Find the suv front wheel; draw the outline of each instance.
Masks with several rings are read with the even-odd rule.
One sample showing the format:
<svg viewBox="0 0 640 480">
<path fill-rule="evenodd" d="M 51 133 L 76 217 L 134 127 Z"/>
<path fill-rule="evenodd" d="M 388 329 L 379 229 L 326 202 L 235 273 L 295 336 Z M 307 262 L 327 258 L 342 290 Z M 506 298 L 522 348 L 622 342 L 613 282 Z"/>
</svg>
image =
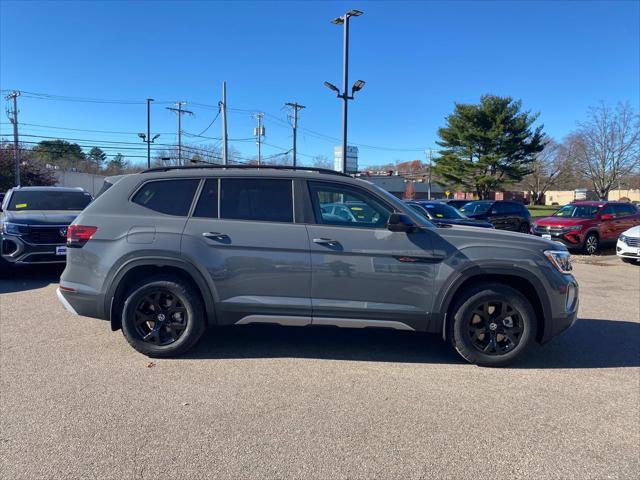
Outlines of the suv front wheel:
<svg viewBox="0 0 640 480">
<path fill-rule="evenodd" d="M 159 276 L 143 281 L 131 290 L 124 303 L 122 321 L 122 331 L 129 344 L 139 352 L 148 356 L 160 358 L 177 356 L 185 352 L 195 345 L 206 329 L 206 319 L 201 299 L 193 286 L 177 277 Z"/>
<path fill-rule="evenodd" d="M 523 354 L 536 336 L 536 319 L 534 310 L 528 300 L 518 291 L 503 284 L 488 283 L 476 286 L 457 299 L 451 311 L 453 316 L 449 326 L 449 338 L 455 348 L 463 358 L 472 363 L 484 366 L 504 366 L 510 364 Z"/>
</svg>

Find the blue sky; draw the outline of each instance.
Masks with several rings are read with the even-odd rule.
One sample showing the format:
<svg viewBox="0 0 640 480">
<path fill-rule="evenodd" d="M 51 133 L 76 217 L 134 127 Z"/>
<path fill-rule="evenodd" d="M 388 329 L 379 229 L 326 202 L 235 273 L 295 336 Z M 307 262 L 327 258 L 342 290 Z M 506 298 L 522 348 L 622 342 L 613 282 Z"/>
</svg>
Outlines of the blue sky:
<svg viewBox="0 0 640 480">
<path fill-rule="evenodd" d="M 368 83 L 350 106 L 349 142 L 378 148 L 360 147 L 361 166 L 423 158 L 421 150 L 435 145 L 436 133 L 456 102 L 476 102 L 484 92 L 521 98 L 526 109 L 537 111 L 548 135 L 561 139 L 583 118 L 589 105 L 605 102 L 629 101 L 638 110 L 640 75 L 640 1 L 576 2 L 480 2 L 363 2 L 359 1 L 283 2 L 140 2 L 34 2 L 0 1 L 0 88 L 65 96 L 140 101 L 150 96 L 160 101 L 186 100 L 195 117 L 184 119 L 183 130 L 199 134 L 211 121 L 216 112 L 192 103 L 217 105 L 223 79 L 228 83 L 228 107 L 240 110 L 229 113 L 229 138 L 250 138 L 255 121 L 250 111 L 267 111 L 265 143 L 264 156 L 290 148 L 292 131 L 285 121 L 284 102 L 296 101 L 306 106 L 301 115 L 298 147 L 304 162 L 316 155 L 331 157 L 341 135 L 341 103 L 324 87 L 323 80 L 341 85 L 342 55 L 342 30 L 328 21 L 354 7 L 366 12 L 351 22 L 350 80 L 363 79 Z M 83 139 L 82 144 L 110 145 L 108 153 L 115 153 L 119 144 L 102 142 L 140 142 L 134 132 L 146 130 L 146 105 L 65 102 L 20 97 L 20 122 L 77 129 L 131 132 L 114 134 L 24 126 L 23 134 Z M 159 143 L 175 144 L 176 118 L 162 103 L 153 107 L 153 131 L 162 133 Z M 231 142 L 246 158 L 255 155 L 255 142 Z M 122 153 L 145 155 L 136 144 L 121 143 Z M 0 128 L 3 137 L 11 133 L 4 114 Z M 205 135 L 220 136 L 219 119 Z"/>
</svg>

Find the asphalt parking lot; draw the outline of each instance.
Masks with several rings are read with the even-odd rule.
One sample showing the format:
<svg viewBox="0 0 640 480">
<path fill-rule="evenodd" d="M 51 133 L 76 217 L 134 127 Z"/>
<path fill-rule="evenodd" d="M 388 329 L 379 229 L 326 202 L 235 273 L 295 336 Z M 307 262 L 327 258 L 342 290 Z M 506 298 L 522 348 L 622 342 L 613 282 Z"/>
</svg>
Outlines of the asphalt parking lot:
<svg viewBox="0 0 640 480">
<path fill-rule="evenodd" d="M 576 259 L 575 274 L 581 286 L 580 320 L 572 329 L 542 348 L 537 346 L 516 368 L 488 369 L 465 364 L 435 336 L 403 332 L 301 328 L 239 327 L 211 331 L 192 355 L 182 359 L 151 361 L 128 346 L 120 332 L 111 333 L 108 323 L 68 314 L 54 296 L 59 269 L 24 270 L 0 281 L 0 477 L 8 479 L 37 478 L 234 478 L 403 478 L 551 478 L 574 479 L 638 478 L 640 463 L 640 267 L 623 263 L 611 256 Z"/>
</svg>

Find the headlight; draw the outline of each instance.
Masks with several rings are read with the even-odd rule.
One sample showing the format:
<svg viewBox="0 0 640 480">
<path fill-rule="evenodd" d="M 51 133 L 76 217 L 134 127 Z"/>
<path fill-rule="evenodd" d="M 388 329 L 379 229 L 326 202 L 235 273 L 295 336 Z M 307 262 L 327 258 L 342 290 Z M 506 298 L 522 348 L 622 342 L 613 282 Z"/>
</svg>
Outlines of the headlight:
<svg viewBox="0 0 640 480">
<path fill-rule="evenodd" d="M 567 226 L 563 227 L 563 231 L 567 232 L 572 231 L 578 231 L 582 229 L 583 227 L 580 225 L 577 225 L 573 226 Z"/>
<path fill-rule="evenodd" d="M 29 226 L 14 223 L 6 222 L 2 222 L 2 232 L 6 234 L 15 235 L 21 235 L 27 232 Z"/>
<path fill-rule="evenodd" d="M 624 235 L 622 233 L 619 237 L 619 241 L 621 241 L 623 243 L 627 244 L 627 237 Z"/>
<path fill-rule="evenodd" d="M 548 250 L 544 252 L 544 253 L 547 258 L 558 271 L 564 274 L 571 273 L 572 270 L 571 257 L 568 251 L 564 250 Z"/>
</svg>

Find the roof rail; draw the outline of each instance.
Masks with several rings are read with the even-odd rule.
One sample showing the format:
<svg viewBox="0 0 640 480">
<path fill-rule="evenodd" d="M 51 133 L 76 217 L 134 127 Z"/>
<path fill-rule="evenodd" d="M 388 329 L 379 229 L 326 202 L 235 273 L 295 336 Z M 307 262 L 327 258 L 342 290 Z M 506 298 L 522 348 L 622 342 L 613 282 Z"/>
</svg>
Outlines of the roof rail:
<svg viewBox="0 0 640 480">
<path fill-rule="evenodd" d="M 174 170 L 210 169 L 263 169 L 286 170 L 311 171 L 321 173 L 337 175 L 352 178 L 351 175 L 333 170 L 321 168 L 278 165 L 227 165 L 198 164 L 194 165 L 172 166 L 150 168 L 142 171 L 141 173 L 158 172 L 162 172 Z"/>
</svg>

